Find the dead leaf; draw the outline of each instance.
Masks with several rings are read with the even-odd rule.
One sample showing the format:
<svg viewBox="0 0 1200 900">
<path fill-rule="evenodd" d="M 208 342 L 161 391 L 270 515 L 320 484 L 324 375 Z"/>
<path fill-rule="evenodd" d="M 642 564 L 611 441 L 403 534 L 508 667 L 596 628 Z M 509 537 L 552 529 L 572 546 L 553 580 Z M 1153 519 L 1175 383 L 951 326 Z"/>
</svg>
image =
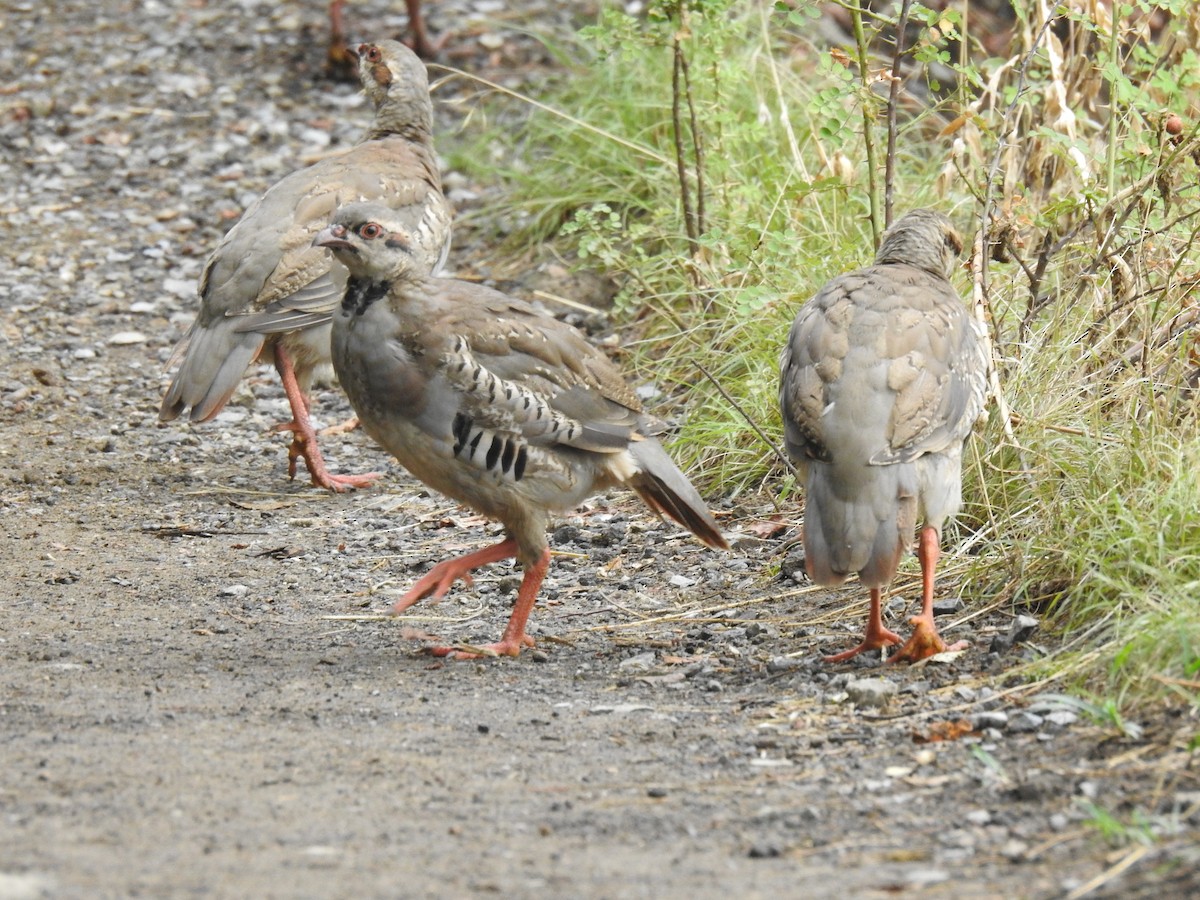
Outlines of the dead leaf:
<svg viewBox="0 0 1200 900">
<path fill-rule="evenodd" d="M 790 526 L 779 517 L 774 517 L 754 522 L 744 528 L 744 530 L 755 537 L 762 539 L 767 539 L 775 537 L 787 531 Z"/>
<path fill-rule="evenodd" d="M 914 743 L 928 743 L 953 741 L 975 733 L 970 721 L 966 719 L 936 722 L 931 723 L 925 733 L 914 731 L 912 736 Z"/>
</svg>

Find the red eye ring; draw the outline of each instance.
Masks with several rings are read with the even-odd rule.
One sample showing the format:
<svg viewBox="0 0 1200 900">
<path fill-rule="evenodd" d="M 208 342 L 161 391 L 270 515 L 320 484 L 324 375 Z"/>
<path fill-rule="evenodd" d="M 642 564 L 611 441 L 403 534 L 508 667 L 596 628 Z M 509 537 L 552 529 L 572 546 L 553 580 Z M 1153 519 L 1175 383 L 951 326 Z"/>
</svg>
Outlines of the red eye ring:
<svg viewBox="0 0 1200 900">
<path fill-rule="evenodd" d="M 373 222 L 369 222 L 359 227 L 359 235 L 364 238 L 369 240 L 378 238 L 384 233 L 384 229 L 378 224 Z"/>
<path fill-rule="evenodd" d="M 382 54 L 379 48 L 374 45 L 369 45 L 365 55 L 367 60 L 372 63 L 379 63 L 382 59 Z"/>
</svg>

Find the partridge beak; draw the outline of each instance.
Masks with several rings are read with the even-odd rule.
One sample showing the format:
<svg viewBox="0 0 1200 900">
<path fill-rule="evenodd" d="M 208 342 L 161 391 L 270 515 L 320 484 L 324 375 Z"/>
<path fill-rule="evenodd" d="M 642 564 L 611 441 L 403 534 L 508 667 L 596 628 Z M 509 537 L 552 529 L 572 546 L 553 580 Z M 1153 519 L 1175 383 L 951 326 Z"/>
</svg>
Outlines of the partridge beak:
<svg viewBox="0 0 1200 900">
<path fill-rule="evenodd" d="M 344 239 L 345 231 L 344 227 L 337 225 L 331 225 L 319 232 L 312 241 L 312 246 L 335 250 L 346 249 L 357 254 L 357 248 L 351 243 Z"/>
</svg>

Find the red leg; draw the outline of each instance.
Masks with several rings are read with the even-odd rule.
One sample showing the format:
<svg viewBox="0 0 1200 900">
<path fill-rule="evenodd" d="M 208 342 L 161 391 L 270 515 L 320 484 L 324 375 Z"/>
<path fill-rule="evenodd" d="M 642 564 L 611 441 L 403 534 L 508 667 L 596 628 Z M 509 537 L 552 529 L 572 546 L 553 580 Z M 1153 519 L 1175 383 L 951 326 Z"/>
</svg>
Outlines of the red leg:
<svg viewBox="0 0 1200 900">
<path fill-rule="evenodd" d="M 416 583 L 394 606 L 392 614 L 399 614 L 430 594 L 436 598 L 444 596 L 456 580 L 461 579 L 469 586 L 472 582 L 469 572 L 483 565 L 515 557 L 517 550 L 516 540 L 508 538 L 498 544 L 439 563 Z"/>
<path fill-rule="evenodd" d="M 434 647 L 431 652 L 436 656 L 445 656 L 456 659 L 475 659 L 487 656 L 518 656 L 524 646 L 533 646 L 534 642 L 525 632 L 526 623 L 535 604 L 540 587 L 547 573 L 550 559 L 550 552 L 547 548 L 535 564 L 526 569 L 511 616 L 500 641 L 469 650 L 449 647 Z"/>
<path fill-rule="evenodd" d="M 936 528 L 926 525 L 919 534 L 918 556 L 921 563 L 923 592 L 921 613 L 908 620 L 914 629 L 912 636 L 888 661 L 889 663 L 904 662 L 916 662 L 944 651 L 961 649 L 967 646 L 966 642 L 959 642 L 948 647 L 938 634 L 933 618 L 933 596 L 936 564 L 940 555 L 940 536 Z"/>
<path fill-rule="evenodd" d="M 295 478 L 297 458 L 303 457 L 313 485 L 326 488 L 335 492 L 342 492 L 352 488 L 366 487 L 383 473 L 370 473 L 362 475 L 334 475 L 327 470 L 318 446 L 316 435 L 309 416 L 307 400 L 299 387 L 292 362 L 284 349 L 278 343 L 274 349 L 276 365 L 293 413 L 293 421 L 279 426 L 279 430 L 290 430 L 295 434 L 288 451 L 289 461 L 288 470 L 289 478 Z"/>
<path fill-rule="evenodd" d="M 423 59 L 428 59 L 434 56 L 441 42 L 436 46 L 430 41 L 426 31 L 420 9 L 420 0 L 405 0 L 409 23 L 409 29 L 412 34 L 412 46 L 415 53 Z"/>
<path fill-rule="evenodd" d="M 870 611 L 863 641 L 855 648 L 830 656 L 824 657 L 824 661 L 830 663 L 836 663 L 845 661 L 865 651 L 878 649 L 895 644 L 900 642 L 900 637 L 885 627 L 882 622 L 881 603 L 882 590 L 878 588 L 871 588 L 870 593 Z"/>
</svg>

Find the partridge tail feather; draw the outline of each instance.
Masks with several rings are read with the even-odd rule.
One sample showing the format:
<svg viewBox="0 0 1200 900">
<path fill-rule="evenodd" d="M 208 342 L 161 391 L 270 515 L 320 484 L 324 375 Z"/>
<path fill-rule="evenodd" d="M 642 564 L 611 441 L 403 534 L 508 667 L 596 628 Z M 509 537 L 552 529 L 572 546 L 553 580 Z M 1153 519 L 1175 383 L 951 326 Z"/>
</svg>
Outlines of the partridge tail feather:
<svg viewBox="0 0 1200 900">
<path fill-rule="evenodd" d="M 702 498 L 655 439 L 632 442 L 629 449 L 640 469 L 627 484 L 656 512 L 672 519 L 695 535 L 701 542 L 715 549 L 729 549 L 729 545 Z"/>
<path fill-rule="evenodd" d="M 229 399 L 247 369 L 262 349 L 264 336 L 256 333 L 240 334 L 234 331 L 234 319 L 220 320 L 206 328 L 194 328 L 185 339 L 187 343 L 179 370 L 168 387 L 160 407 L 160 421 L 171 421 L 191 407 L 189 418 L 194 422 L 206 421 L 216 415 Z"/>
<path fill-rule="evenodd" d="M 825 586 L 838 585 L 855 572 L 865 587 L 885 587 L 893 578 L 904 550 L 911 544 L 915 526 L 916 506 L 915 491 L 903 488 L 899 480 L 905 466 L 867 467 L 856 477 L 854 490 L 849 490 L 828 470 L 815 463 L 810 465 L 806 488 L 803 532 L 807 572 L 815 583 Z"/>
</svg>

